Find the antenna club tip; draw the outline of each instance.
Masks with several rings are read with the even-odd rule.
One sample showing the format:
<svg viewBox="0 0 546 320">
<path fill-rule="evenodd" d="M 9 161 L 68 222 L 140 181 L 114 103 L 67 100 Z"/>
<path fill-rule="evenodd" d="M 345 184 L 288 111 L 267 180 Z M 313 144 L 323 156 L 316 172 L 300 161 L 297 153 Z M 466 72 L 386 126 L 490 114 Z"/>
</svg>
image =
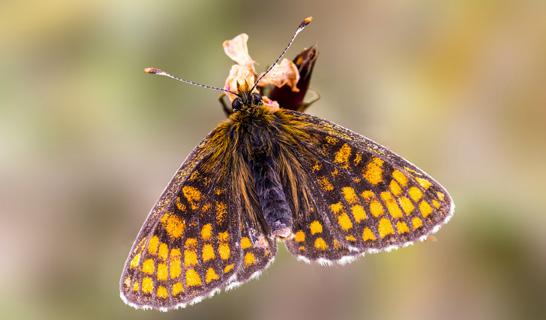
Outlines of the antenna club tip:
<svg viewBox="0 0 546 320">
<path fill-rule="evenodd" d="M 313 18 L 314 17 L 311 16 L 307 17 L 303 20 L 301 25 L 303 26 L 307 26 L 308 25 L 312 22 Z"/>
<path fill-rule="evenodd" d="M 146 67 L 145 69 L 144 67 L 144 72 L 148 74 L 156 74 L 164 72 L 160 69 L 152 67 Z"/>
</svg>

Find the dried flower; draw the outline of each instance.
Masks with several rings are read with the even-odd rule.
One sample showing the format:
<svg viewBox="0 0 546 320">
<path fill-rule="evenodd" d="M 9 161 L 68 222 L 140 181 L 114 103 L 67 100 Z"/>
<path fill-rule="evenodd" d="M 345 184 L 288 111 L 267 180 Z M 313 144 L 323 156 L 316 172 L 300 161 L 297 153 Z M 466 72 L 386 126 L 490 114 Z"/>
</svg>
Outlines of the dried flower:
<svg viewBox="0 0 546 320">
<path fill-rule="evenodd" d="M 226 55 L 237 63 L 231 67 L 229 74 L 225 82 L 224 88 L 237 93 L 241 87 L 252 87 L 257 77 L 254 65 L 255 61 L 249 55 L 247 43 L 248 39 L 248 35 L 243 33 L 230 40 L 224 41 L 223 45 Z M 279 64 L 275 65 L 269 73 L 262 78 L 258 84 L 258 90 L 268 86 L 280 87 L 287 86 L 294 92 L 299 92 L 297 85 L 300 78 L 298 67 L 291 61 L 287 59 L 283 59 Z M 273 107 L 279 107 L 278 103 L 264 96 L 264 104 Z M 231 102 L 237 97 L 232 94 L 227 94 Z"/>
</svg>

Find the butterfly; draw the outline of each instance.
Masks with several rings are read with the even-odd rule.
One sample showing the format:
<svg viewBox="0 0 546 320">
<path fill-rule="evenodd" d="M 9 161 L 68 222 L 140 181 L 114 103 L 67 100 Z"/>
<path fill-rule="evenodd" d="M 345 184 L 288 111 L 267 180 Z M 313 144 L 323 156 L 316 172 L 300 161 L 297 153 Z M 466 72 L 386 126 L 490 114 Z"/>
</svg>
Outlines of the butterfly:
<svg viewBox="0 0 546 320">
<path fill-rule="evenodd" d="M 303 99 L 316 58 L 316 48 L 305 50 L 293 61 L 280 61 L 298 34 L 312 21 L 307 17 L 300 25 L 284 51 L 264 73 L 257 75 L 246 47 L 247 35 L 242 35 L 224 43 L 225 52 L 238 63 L 233 66 L 224 88 L 203 85 L 176 77 L 156 68 L 146 68 L 147 72 L 222 91 L 231 102 L 231 107 L 224 101 L 224 110 L 228 117 L 206 136 L 181 165 L 146 219 L 130 251 L 120 279 L 120 291 L 122 300 L 135 308 L 165 311 L 196 303 L 224 289 L 230 289 L 256 277 L 274 261 L 278 243 L 283 242 L 289 252 L 302 261 L 324 264 L 347 263 L 367 253 L 374 253 L 407 246 L 437 231 L 453 214 L 454 204 L 446 189 L 423 171 L 390 150 L 359 134 L 326 120 L 301 112 L 308 106 Z"/>
</svg>

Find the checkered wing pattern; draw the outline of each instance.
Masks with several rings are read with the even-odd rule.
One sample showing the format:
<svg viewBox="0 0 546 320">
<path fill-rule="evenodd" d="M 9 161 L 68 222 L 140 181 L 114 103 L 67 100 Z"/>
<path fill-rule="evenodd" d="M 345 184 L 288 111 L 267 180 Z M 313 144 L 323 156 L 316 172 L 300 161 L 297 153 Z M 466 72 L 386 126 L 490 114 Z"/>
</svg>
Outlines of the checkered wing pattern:
<svg viewBox="0 0 546 320">
<path fill-rule="evenodd" d="M 228 163 L 222 137 L 225 137 L 225 127 L 221 126 L 216 129 L 198 146 L 194 150 L 178 171 L 149 215 L 137 237 L 125 265 L 120 284 L 121 298 L 133 307 L 158 309 L 163 311 L 184 306 L 189 303 L 196 303 L 204 297 L 212 295 L 237 277 L 242 262 L 240 215 L 231 196 L 231 181 L 224 163 Z"/>
<path fill-rule="evenodd" d="M 327 263 L 332 261 L 346 262 L 357 256 L 367 252 L 379 252 L 411 244 L 414 240 L 423 240 L 428 235 L 437 231 L 450 217 L 453 211 L 454 205 L 447 191 L 426 173 L 384 147 L 356 133 L 325 120 L 295 111 L 283 110 L 283 119 L 292 134 L 299 137 L 304 146 L 294 149 L 303 174 L 306 175 L 309 186 L 306 197 L 314 201 L 313 205 L 298 214 L 293 237 L 285 242 L 291 252 L 305 260 L 314 260 Z"/>
<path fill-rule="evenodd" d="M 274 260 L 276 253 L 276 240 L 274 239 L 267 238 L 258 225 L 252 223 L 252 220 L 247 219 L 241 222 L 242 229 L 241 232 L 240 246 L 242 250 L 242 258 L 241 265 L 234 279 L 228 284 L 227 289 L 234 288 L 242 284 L 259 276 L 263 270 L 267 268 Z"/>
</svg>

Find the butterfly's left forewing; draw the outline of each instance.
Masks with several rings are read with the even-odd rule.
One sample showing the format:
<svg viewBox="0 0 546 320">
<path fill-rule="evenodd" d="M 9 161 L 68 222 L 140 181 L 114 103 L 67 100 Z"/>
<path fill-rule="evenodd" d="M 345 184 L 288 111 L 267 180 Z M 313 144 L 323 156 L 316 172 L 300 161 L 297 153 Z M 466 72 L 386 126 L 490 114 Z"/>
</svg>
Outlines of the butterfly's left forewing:
<svg viewBox="0 0 546 320">
<path fill-rule="evenodd" d="M 297 153 L 298 165 L 302 167 L 301 174 L 307 176 L 310 187 L 308 196 L 317 202 L 320 214 L 311 220 L 305 211 L 296 222 L 297 227 L 294 238 L 287 240 L 287 247 L 296 255 L 315 261 L 322 251 L 326 259 L 342 262 L 346 262 L 348 258 L 368 252 L 377 252 L 408 245 L 437 231 L 451 216 L 454 206 L 450 196 L 444 188 L 427 174 L 396 154 L 380 145 L 358 134 L 325 120 L 302 113 L 282 109 L 280 118 L 285 122 L 286 134 L 300 136 L 301 145 L 291 151 Z M 324 239 L 322 234 L 333 234 L 331 241 L 320 241 L 320 245 L 316 245 L 317 237 Z M 336 243 L 338 248 L 345 251 L 343 257 L 339 258 L 339 252 L 331 249 Z"/>
<path fill-rule="evenodd" d="M 226 156 L 223 127 L 219 126 L 194 150 L 175 175 L 146 220 L 136 239 L 125 265 L 120 282 L 121 298 L 135 308 L 149 308 L 163 310 L 182 307 L 189 303 L 194 303 L 214 293 L 234 279 L 241 263 L 239 213 L 230 194 L 230 182 L 229 169 L 225 168 Z"/>
</svg>

